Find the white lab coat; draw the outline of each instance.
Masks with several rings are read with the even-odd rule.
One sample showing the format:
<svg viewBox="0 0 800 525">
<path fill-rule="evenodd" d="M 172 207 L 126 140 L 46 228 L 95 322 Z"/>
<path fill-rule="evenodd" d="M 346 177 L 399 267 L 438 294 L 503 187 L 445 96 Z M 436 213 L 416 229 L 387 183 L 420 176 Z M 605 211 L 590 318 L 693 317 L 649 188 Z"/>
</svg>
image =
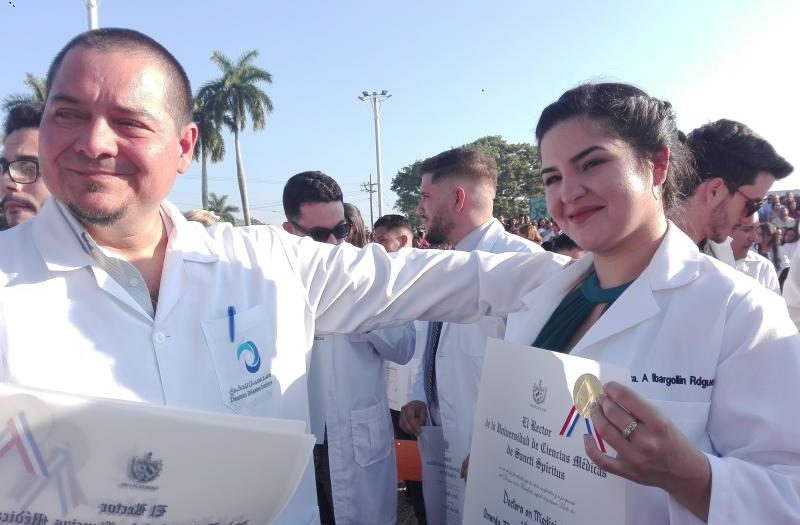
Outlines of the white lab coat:
<svg viewBox="0 0 800 525">
<path fill-rule="evenodd" d="M 663 411 L 697 448 L 708 456 L 712 471 L 712 485 L 709 524 L 752 523 L 788 524 L 800 522 L 800 421 L 796 416 L 800 392 L 800 341 L 781 298 L 733 269 L 700 253 L 692 241 L 673 224 L 647 268 L 572 349 L 572 354 L 630 368 L 634 389 Z M 524 298 L 527 309 L 508 316 L 506 340 L 530 345 L 568 291 L 587 274 L 593 259 L 587 255 Z M 628 482 L 627 487 L 627 524 L 693 524 L 702 522 L 661 490 Z M 680 375 L 687 384 L 668 384 L 657 380 Z M 713 386 L 702 386 L 701 379 L 714 381 Z"/>
<path fill-rule="evenodd" d="M 415 335 L 412 322 L 398 327 L 380 329 L 364 334 L 315 336 L 312 365 L 321 365 L 318 371 L 309 371 L 310 381 L 318 372 L 325 375 L 323 398 L 327 431 L 329 464 L 335 518 L 337 525 L 390 525 L 395 523 L 397 507 L 397 476 L 393 430 L 384 383 L 384 359 L 403 364 L 409 361 L 414 351 Z M 315 398 L 310 399 L 313 416 Z"/>
<path fill-rule="evenodd" d="M 487 337 L 503 338 L 505 331 L 505 319 L 501 317 L 485 317 L 476 323 L 466 324 L 447 323 L 443 324 L 435 360 L 438 407 L 431 408 L 438 425 L 442 426 L 447 442 L 462 443 L 466 446 L 465 457 L 468 452 L 471 441 L 474 416 L 482 371 Z M 538 245 L 519 236 L 507 232 L 499 221 L 493 220 L 478 241 L 476 250 L 494 253 L 519 252 L 534 253 L 543 251 Z M 424 355 L 413 384 L 412 399 L 428 403 L 424 389 L 425 361 Z M 570 260 L 564 257 L 564 265 Z M 427 339 L 423 345 L 427 350 Z"/>
<path fill-rule="evenodd" d="M 735 268 L 745 274 L 755 279 L 764 286 L 779 294 L 781 293 L 779 281 L 774 265 L 767 259 L 752 250 L 748 250 L 745 257 L 736 261 Z"/>
<path fill-rule="evenodd" d="M 490 313 L 501 315 L 521 307 L 520 297 L 560 267 L 561 262 L 546 255 L 506 257 L 411 249 L 390 255 L 377 245 L 360 250 L 348 245 L 335 247 L 290 235 L 274 227 L 235 228 L 225 223 L 206 230 L 200 223 L 188 223 L 174 206 L 165 202 L 161 208 L 171 224 L 155 319 L 151 318 L 114 279 L 92 263 L 54 201 L 48 201 L 36 218 L 0 234 L 0 381 L 90 396 L 105 397 L 210 411 L 309 420 L 305 361 L 315 333 L 368 331 L 417 319 L 471 320 Z M 310 466 L 291 502 L 276 523 L 283 525 L 317 523 L 313 470 Z M 261 367 L 251 375 L 236 357 L 236 346 L 229 341 L 228 306 L 235 306 L 235 343 L 251 340 L 260 351 Z M 237 385 L 271 375 L 270 386 L 241 399 L 231 393 Z"/>
<path fill-rule="evenodd" d="M 724 242 L 718 243 L 708 239 L 705 244 L 704 249 L 704 253 L 732 267 L 735 267 L 736 263 L 734 254 L 731 246 L 732 238 L 728 237 Z"/>
<path fill-rule="evenodd" d="M 783 286 L 783 296 L 787 305 L 791 318 L 795 325 L 800 328 L 800 250 L 795 250 L 793 254 L 789 272 Z"/>
</svg>

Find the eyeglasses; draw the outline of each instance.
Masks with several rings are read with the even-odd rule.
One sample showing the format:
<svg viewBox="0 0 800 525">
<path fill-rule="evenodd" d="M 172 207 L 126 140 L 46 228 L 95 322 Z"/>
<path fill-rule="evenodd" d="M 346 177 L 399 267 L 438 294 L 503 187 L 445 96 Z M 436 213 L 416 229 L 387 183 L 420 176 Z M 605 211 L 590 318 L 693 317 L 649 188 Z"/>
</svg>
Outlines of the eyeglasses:
<svg viewBox="0 0 800 525">
<path fill-rule="evenodd" d="M 290 219 L 290 223 L 298 230 L 305 235 L 310 237 L 317 242 L 326 242 L 332 234 L 337 239 L 344 239 L 350 234 L 352 225 L 349 221 L 345 221 L 330 229 L 319 227 L 315 227 L 307 229 L 304 228 L 294 221 Z"/>
<path fill-rule="evenodd" d="M 29 184 L 35 182 L 39 174 L 39 165 L 37 161 L 31 160 L 18 160 L 9 162 L 4 159 L 0 159 L 0 176 L 7 172 L 13 182 L 20 184 Z"/>
<path fill-rule="evenodd" d="M 745 206 L 743 216 L 751 216 L 761 209 L 764 199 L 752 199 L 737 188 L 735 191 L 745 198 Z"/>
</svg>

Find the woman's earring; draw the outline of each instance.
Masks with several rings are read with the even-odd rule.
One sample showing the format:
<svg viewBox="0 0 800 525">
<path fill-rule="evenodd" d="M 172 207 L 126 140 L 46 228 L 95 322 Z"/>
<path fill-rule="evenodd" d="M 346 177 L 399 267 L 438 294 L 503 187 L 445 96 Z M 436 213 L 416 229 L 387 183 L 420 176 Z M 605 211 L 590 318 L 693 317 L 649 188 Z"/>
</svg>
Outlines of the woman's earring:
<svg viewBox="0 0 800 525">
<path fill-rule="evenodd" d="M 656 185 L 653 185 L 651 189 L 652 189 L 652 193 L 655 200 L 658 201 L 660 198 L 660 190 L 659 192 Z"/>
</svg>

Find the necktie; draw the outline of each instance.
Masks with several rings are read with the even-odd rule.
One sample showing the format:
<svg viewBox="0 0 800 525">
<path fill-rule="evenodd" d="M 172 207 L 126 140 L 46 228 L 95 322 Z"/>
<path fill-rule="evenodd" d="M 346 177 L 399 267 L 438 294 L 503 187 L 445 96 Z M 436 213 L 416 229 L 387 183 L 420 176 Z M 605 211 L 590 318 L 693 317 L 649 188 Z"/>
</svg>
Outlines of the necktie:
<svg viewBox="0 0 800 525">
<path fill-rule="evenodd" d="M 443 322 L 431 322 L 429 331 L 428 344 L 425 355 L 425 378 L 424 388 L 429 407 L 437 403 L 438 399 L 436 380 L 435 359 Z"/>
</svg>

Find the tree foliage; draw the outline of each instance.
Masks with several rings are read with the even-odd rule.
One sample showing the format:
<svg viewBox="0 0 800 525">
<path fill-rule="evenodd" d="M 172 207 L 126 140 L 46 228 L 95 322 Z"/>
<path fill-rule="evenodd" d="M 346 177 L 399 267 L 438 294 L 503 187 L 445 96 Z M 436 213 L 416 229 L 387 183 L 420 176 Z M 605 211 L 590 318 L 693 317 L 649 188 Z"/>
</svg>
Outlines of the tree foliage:
<svg viewBox="0 0 800 525">
<path fill-rule="evenodd" d="M 217 196 L 213 191 L 209 195 L 208 209 L 219 217 L 221 221 L 228 222 L 235 225 L 235 219 L 233 214 L 238 212 L 241 210 L 236 206 L 227 204 L 228 195 L 224 195 Z"/>
<path fill-rule="evenodd" d="M 251 50 L 241 55 L 237 61 L 233 61 L 218 51 L 213 52 L 211 59 L 222 71 L 222 76 L 218 79 L 210 81 L 199 89 L 198 98 L 205 100 L 212 112 L 217 125 L 223 124 L 234 134 L 237 173 L 245 225 L 251 225 L 246 179 L 240 147 L 240 135 L 249 120 L 254 130 L 263 129 L 266 123 L 266 116 L 273 111 L 272 101 L 260 87 L 260 83 L 272 83 L 271 73 L 253 64 L 258 55 L 258 50 Z"/>
<path fill-rule="evenodd" d="M 208 173 L 207 164 L 210 157 L 212 163 L 220 162 L 225 156 L 225 145 L 220 130 L 220 125 L 215 118 L 215 109 L 212 104 L 199 93 L 194 99 L 193 120 L 198 127 L 198 144 L 194 151 L 194 160 L 201 160 L 201 198 L 203 209 L 208 209 Z"/>
<path fill-rule="evenodd" d="M 46 97 L 46 83 L 44 78 L 38 77 L 31 73 L 26 73 L 25 85 L 29 88 L 29 93 L 25 94 L 13 94 L 3 98 L 1 105 L 3 112 L 7 113 L 17 105 L 28 102 L 44 102 Z"/>
<path fill-rule="evenodd" d="M 486 136 L 464 146 L 480 150 L 495 158 L 498 171 L 497 193 L 494 202 L 494 216 L 504 215 L 506 217 L 529 213 L 531 198 L 543 195 L 544 189 L 540 175 L 540 166 L 537 148 L 531 144 L 525 143 L 514 144 L 506 142 L 499 136 Z M 420 178 L 419 167 L 423 161 L 419 160 L 399 170 L 392 180 L 391 189 L 399 196 L 394 207 L 408 217 L 413 226 L 421 225 L 421 221 L 416 211 L 419 194 L 418 190 Z"/>
</svg>

